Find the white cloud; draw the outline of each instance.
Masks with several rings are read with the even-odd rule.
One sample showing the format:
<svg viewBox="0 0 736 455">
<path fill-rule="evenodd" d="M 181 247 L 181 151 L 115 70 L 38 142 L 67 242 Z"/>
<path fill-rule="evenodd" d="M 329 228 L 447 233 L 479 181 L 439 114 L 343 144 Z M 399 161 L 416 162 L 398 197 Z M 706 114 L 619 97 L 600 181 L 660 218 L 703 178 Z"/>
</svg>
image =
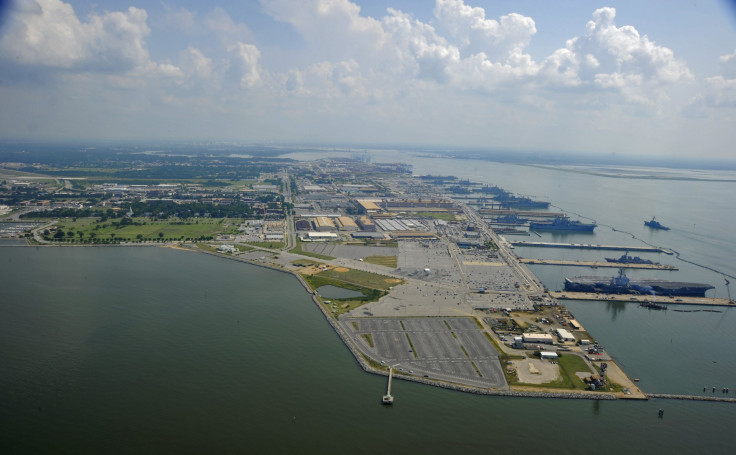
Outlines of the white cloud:
<svg viewBox="0 0 736 455">
<path fill-rule="evenodd" d="M 736 50 L 731 54 L 727 54 L 720 57 L 719 61 L 722 73 L 725 78 L 732 79 L 736 79 Z"/>
<path fill-rule="evenodd" d="M 462 48 L 467 48 L 471 53 L 482 52 L 494 59 L 503 59 L 525 48 L 529 43 L 536 30 L 535 21 L 531 18 L 515 13 L 503 16 L 498 20 L 486 18 L 484 9 L 479 7 L 471 7 L 462 0 L 437 0 L 435 10 L 435 17 L 442 26 L 448 30 L 452 37 L 458 40 Z"/>
<path fill-rule="evenodd" d="M 193 77 L 204 80 L 207 80 L 211 78 L 213 73 L 213 64 L 212 60 L 204 55 L 202 51 L 196 48 L 190 46 L 184 51 L 180 53 L 180 62 L 179 66 L 188 74 Z"/>
<path fill-rule="evenodd" d="M 255 45 L 237 42 L 233 50 L 234 59 L 233 63 L 239 77 L 240 86 L 244 88 L 251 88 L 259 84 L 261 81 L 259 66 L 260 52 Z"/>
<path fill-rule="evenodd" d="M 633 26 L 615 27 L 615 8 L 606 7 L 596 10 L 593 14 L 593 19 L 586 24 L 586 33 L 582 36 L 568 40 L 564 49 L 557 50 L 543 62 L 539 82 L 553 87 L 560 86 L 572 87 L 577 86 L 584 86 L 588 89 L 597 87 L 604 90 L 614 90 L 624 96 L 624 100 L 635 104 L 650 103 L 664 96 L 658 89 L 664 85 L 692 79 L 692 75 L 684 62 L 676 59 L 672 50 L 655 44 L 646 35 L 642 36 Z"/>
<path fill-rule="evenodd" d="M 686 109 L 686 113 L 696 116 L 707 116 L 707 108 L 736 108 L 736 52 L 720 56 L 719 61 L 721 71 L 721 75 L 706 78 L 704 82 L 704 86 L 702 94 L 694 98 Z"/>
<path fill-rule="evenodd" d="M 213 32 L 218 36 L 225 47 L 228 47 L 238 42 L 253 42 L 254 40 L 251 30 L 245 24 L 234 21 L 228 13 L 222 7 L 217 7 L 205 17 L 204 22 L 207 28 Z"/>
<path fill-rule="evenodd" d="M 145 46 L 145 37 L 151 32 L 146 24 L 147 14 L 145 10 L 131 7 L 125 12 L 110 12 L 102 15 L 90 14 L 86 22 L 81 22 L 70 5 L 57 0 L 34 0 L 27 2 L 21 2 L 14 14 L 0 45 L 4 56 L 15 59 L 19 63 L 45 67 L 104 72 L 114 72 L 125 71 L 146 65 L 149 61 L 149 56 Z"/>
</svg>

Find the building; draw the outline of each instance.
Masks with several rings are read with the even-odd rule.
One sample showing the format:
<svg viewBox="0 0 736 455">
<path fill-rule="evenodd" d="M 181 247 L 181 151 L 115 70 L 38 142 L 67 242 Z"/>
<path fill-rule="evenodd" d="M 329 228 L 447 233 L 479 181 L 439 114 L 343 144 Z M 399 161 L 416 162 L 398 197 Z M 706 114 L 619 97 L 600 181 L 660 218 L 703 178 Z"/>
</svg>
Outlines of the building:
<svg viewBox="0 0 736 455">
<path fill-rule="evenodd" d="M 357 223 L 363 231 L 375 232 L 376 230 L 376 226 L 374 222 L 368 217 L 363 215 L 357 218 Z"/>
<path fill-rule="evenodd" d="M 526 333 L 522 336 L 524 343 L 543 344 L 554 344 L 554 339 L 551 334 L 541 333 Z"/>
<path fill-rule="evenodd" d="M 583 329 L 579 322 L 575 319 L 570 319 L 569 322 L 570 327 L 574 330 L 581 330 Z"/>
<path fill-rule="evenodd" d="M 306 232 L 301 238 L 302 241 L 327 241 L 336 240 L 339 238 L 337 233 L 331 232 Z"/>
<path fill-rule="evenodd" d="M 343 231 L 358 231 L 358 226 L 352 218 L 345 216 L 341 216 L 337 218 L 337 222 L 338 230 Z"/>
<path fill-rule="evenodd" d="M 541 359 L 556 359 L 558 358 L 558 354 L 556 352 L 544 351 L 540 351 L 540 355 Z"/>
<path fill-rule="evenodd" d="M 381 211 L 381 207 L 380 207 L 374 202 L 369 200 L 361 199 L 360 200 L 356 200 L 356 201 L 366 212 L 367 213 L 375 213 Z"/>
<path fill-rule="evenodd" d="M 388 238 L 384 233 L 374 232 L 351 232 L 351 237 L 355 239 L 365 239 L 380 240 L 384 240 Z"/>
<path fill-rule="evenodd" d="M 336 229 L 334 224 L 330 218 L 323 216 L 319 216 L 314 218 L 313 222 L 315 230 L 320 232 L 324 232 L 335 231 Z"/>
<path fill-rule="evenodd" d="M 574 336 L 568 331 L 567 330 L 562 328 L 557 328 L 556 331 L 558 337 L 561 342 L 574 342 L 575 340 Z"/>
<path fill-rule="evenodd" d="M 300 220 L 296 221 L 295 226 L 297 230 L 307 231 L 313 229 L 312 224 L 307 220 Z"/>
</svg>

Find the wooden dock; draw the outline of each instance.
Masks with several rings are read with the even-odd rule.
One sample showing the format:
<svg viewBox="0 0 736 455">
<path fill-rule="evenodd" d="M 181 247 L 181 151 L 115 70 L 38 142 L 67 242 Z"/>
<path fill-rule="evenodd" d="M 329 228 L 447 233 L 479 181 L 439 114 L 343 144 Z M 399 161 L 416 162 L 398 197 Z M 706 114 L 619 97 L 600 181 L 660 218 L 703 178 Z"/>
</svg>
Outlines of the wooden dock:
<svg viewBox="0 0 736 455">
<path fill-rule="evenodd" d="M 515 246 L 541 247 L 560 248 L 584 249 L 603 250 L 628 251 L 664 253 L 672 256 L 672 251 L 663 248 L 647 246 L 625 246 L 603 245 L 590 244 L 570 243 L 542 242 L 523 241 L 512 241 L 511 244 Z"/>
<path fill-rule="evenodd" d="M 652 301 L 652 296 L 648 295 L 616 294 L 583 293 L 581 292 L 563 292 L 549 291 L 551 297 L 561 300 L 580 300 L 603 301 L 629 302 L 644 303 Z M 732 300 L 721 298 L 695 297 L 686 296 L 656 296 L 656 303 L 663 305 L 675 304 L 680 305 L 697 305 L 727 307 L 736 307 L 736 303 Z"/>
<path fill-rule="evenodd" d="M 673 271 L 678 269 L 674 266 L 662 264 L 647 264 L 625 263 L 604 262 L 590 261 L 557 260 L 547 259 L 519 258 L 520 262 L 527 264 L 555 265 L 562 266 L 578 266 L 596 268 L 619 268 L 642 269 L 665 270 Z"/>
</svg>

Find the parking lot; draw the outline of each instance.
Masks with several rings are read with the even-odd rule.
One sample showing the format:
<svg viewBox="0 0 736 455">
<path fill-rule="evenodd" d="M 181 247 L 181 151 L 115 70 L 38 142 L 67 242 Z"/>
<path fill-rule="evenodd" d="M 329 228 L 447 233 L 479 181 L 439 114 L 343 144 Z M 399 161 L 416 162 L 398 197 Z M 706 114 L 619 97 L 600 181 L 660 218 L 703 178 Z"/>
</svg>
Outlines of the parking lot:
<svg viewBox="0 0 736 455">
<path fill-rule="evenodd" d="M 388 366 L 393 365 L 401 372 L 417 376 L 486 388 L 506 389 L 507 385 L 498 358 L 498 352 L 472 318 L 463 317 L 443 318 L 341 318 L 341 325 L 363 352 L 378 362 Z M 373 342 L 372 348 L 363 335 L 370 335 Z"/>
</svg>

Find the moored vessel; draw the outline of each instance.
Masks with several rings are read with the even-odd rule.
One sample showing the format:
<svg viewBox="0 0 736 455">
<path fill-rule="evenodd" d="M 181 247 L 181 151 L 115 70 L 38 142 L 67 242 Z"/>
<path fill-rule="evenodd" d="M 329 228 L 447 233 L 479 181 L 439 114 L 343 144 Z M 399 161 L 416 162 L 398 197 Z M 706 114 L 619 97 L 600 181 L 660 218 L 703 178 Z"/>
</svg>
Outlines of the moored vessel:
<svg viewBox="0 0 736 455">
<path fill-rule="evenodd" d="M 558 230 L 579 231 L 592 232 L 597 225 L 594 223 L 585 223 L 578 221 L 573 221 L 566 217 L 557 217 L 551 221 L 532 221 L 529 226 L 530 230 Z"/>
<path fill-rule="evenodd" d="M 564 289 L 571 292 L 580 292 L 622 294 L 661 295 L 704 297 L 707 290 L 714 289 L 714 286 L 708 284 L 648 279 L 632 280 L 626 276 L 624 270 L 620 268 L 618 276 L 610 278 L 591 276 L 579 276 L 571 278 L 565 278 Z"/>
</svg>

